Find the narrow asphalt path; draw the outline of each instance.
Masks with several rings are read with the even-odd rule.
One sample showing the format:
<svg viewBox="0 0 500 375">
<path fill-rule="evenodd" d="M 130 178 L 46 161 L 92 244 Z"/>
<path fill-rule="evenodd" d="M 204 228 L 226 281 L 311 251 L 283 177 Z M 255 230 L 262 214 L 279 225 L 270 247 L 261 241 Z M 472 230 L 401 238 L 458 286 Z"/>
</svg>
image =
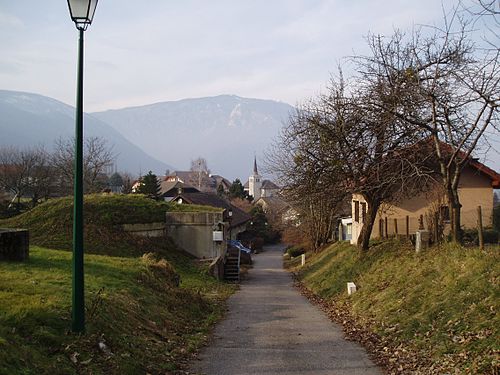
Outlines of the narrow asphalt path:
<svg viewBox="0 0 500 375">
<path fill-rule="evenodd" d="M 238 292 L 228 300 L 228 315 L 215 329 L 213 342 L 203 350 L 198 359 L 192 363 L 189 374 L 220 375 L 280 374 L 341 375 L 379 375 L 383 373 L 369 359 L 364 349 L 355 343 L 346 340 L 340 327 L 333 323 L 294 288 L 291 277 L 282 267 L 282 246 L 267 247 L 265 252 L 253 256 L 254 266 Z"/>
</svg>

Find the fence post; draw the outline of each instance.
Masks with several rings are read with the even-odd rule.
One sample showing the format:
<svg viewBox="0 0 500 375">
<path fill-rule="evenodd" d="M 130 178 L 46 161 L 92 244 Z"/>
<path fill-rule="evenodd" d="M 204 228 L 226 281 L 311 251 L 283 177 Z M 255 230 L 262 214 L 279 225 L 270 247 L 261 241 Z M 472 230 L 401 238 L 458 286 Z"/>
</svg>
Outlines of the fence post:
<svg viewBox="0 0 500 375">
<path fill-rule="evenodd" d="M 301 265 L 304 266 L 305 264 L 305 254 L 302 254 L 301 257 Z"/>
<path fill-rule="evenodd" d="M 407 214 L 406 219 L 406 236 L 408 240 L 409 238 L 409 217 Z"/>
<path fill-rule="evenodd" d="M 479 245 L 480 249 L 484 250 L 484 241 L 483 232 L 482 217 L 482 213 L 481 206 L 478 206 L 477 209 L 478 219 L 477 217 L 478 233 Z"/>
<path fill-rule="evenodd" d="M 395 236 L 398 237 L 398 225 L 397 218 L 394 218 L 394 226 Z"/>
<path fill-rule="evenodd" d="M 388 229 L 388 219 L 389 218 L 385 217 L 385 223 L 384 221 L 385 229 L 385 236 L 387 240 L 389 238 Z"/>
<path fill-rule="evenodd" d="M 383 239 L 384 238 L 383 227 L 383 220 L 381 217 L 379 220 L 379 235 L 380 239 Z"/>
<path fill-rule="evenodd" d="M 434 240 L 436 244 L 440 242 L 439 233 L 439 213 L 437 212 L 435 212 L 434 219 Z"/>
<path fill-rule="evenodd" d="M 419 218 L 419 230 L 423 230 L 425 229 L 424 225 L 424 221 L 423 214 L 421 214 Z"/>
</svg>

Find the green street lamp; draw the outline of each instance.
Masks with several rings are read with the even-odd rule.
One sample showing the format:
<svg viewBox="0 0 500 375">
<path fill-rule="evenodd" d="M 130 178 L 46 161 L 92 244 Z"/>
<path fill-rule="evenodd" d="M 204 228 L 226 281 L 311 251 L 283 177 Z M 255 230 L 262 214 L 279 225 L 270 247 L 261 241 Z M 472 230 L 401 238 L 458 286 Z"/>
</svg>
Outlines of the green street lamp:
<svg viewBox="0 0 500 375">
<path fill-rule="evenodd" d="M 94 15 L 97 4 L 97 0 L 68 0 L 68 4 L 71 18 L 75 23 L 76 27 L 79 31 L 78 64 L 76 107 L 75 143 L 74 186 L 73 238 L 72 277 L 72 332 L 83 332 L 85 328 L 84 276 L 83 222 L 83 72 L 84 32 L 91 23 Z"/>
</svg>

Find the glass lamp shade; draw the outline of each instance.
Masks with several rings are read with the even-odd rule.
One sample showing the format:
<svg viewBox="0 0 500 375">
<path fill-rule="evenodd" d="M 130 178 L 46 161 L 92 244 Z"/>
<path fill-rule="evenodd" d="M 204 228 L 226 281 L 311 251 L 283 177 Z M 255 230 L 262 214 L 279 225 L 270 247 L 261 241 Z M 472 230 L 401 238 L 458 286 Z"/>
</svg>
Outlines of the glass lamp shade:
<svg viewBox="0 0 500 375">
<path fill-rule="evenodd" d="M 85 30 L 92 22 L 97 4 L 98 0 L 67 0 L 71 18 L 74 21 L 77 28 Z"/>
</svg>

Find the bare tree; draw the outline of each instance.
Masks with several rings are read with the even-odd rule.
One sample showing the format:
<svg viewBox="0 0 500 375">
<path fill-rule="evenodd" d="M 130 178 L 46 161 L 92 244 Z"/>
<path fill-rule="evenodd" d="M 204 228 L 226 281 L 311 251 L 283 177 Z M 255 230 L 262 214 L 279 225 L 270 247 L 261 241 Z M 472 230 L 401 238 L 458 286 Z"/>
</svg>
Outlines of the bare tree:
<svg viewBox="0 0 500 375">
<path fill-rule="evenodd" d="M 279 182 L 283 187 L 282 194 L 286 200 L 300 216 L 300 224 L 309 242 L 314 250 L 318 249 L 329 241 L 335 228 L 336 218 L 342 216 L 342 205 L 347 197 L 347 192 L 343 187 L 342 172 L 335 160 L 336 155 L 332 155 L 329 147 L 322 147 L 320 130 L 315 125 L 313 112 L 316 104 L 311 101 L 296 111 L 266 154 L 265 159 L 265 169 L 277 177 Z"/>
<path fill-rule="evenodd" d="M 499 51 L 477 49 L 469 37 L 466 25 L 461 25 L 460 30 L 452 32 L 452 24 L 448 23 L 444 29 L 434 29 L 432 35 L 423 37 L 420 30 L 407 37 L 399 32 L 389 38 L 374 35 L 368 39 L 373 55 L 356 58 L 363 79 L 371 84 L 382 84 L 392 96 L 392 102 L 383 102 L 369 101 L 372 105 L 391 114 L 403 122 L 423 130 L 429 135 L 429 145 L 434 154 L 452 217 L 452 232 L 454 241 L 461 242 L 461 221 L 460 212 L 461 206 L 458 191 L 458 187 L 462 171 L 470 160 L 474 151 L 483 138 L 488 127 L 493 127 L 498 132 L 498 117 L 500 78 Z M 422 154 L 427 150 L 422 146 Z"/>
<path fill-rule="evenodd" d="M 102 189 L 104 183 L 103 179 L 106 174 L 107 170 L 112 164 L 115 158 L 111 148 L 103 138 L 95 137 L 85 138 L 84 145 L 84 158 L 83 162 L 84 188 L 85 192 L 90 193 L 98 191 Z M 70 193 L 73 185 L 74 173 L 74 140 L 66 139 L 58 139 L 55 144 L 54 151 L 52 155 L 52 163 L 56 169 L 61 182 L 62 192 L 66 194 Z"/>
<path fill-rule="evenodd" d="M 192 179 L 189 183 L 197 187 L 199 191 L 207 190 L 206 186 L 211 182 L 209 181 L 210 169 L 208 168 L 208 164 L 205 158 L 199 157 L 191 161 L 190 171 L 195 172 L 196 176 L 192 178 Z"/>
<path fill-rule="evenodd" d="M 130 194 L 132 193 L 132 189 L 134 182 L 134 180 L 133 176 L 128 173 L 122 173 L 123 186 L 121 192 L 124 194 Z"/>
<path fill-rule="evenodd" d="M 486 43 L 488 48 L 492 48 L 497 51 L 500 47 L 500 2 L 497 0 L 460 0 L 461 7 L 466 16 L 471 19 L 475 29 L 480 29 L 482 32 L 482 38 Z"/>
<path fill-rule="evenodd" d="M 381 204 L 394 202 L 424 185 L 430 172 L 425 166 L 425 158 L 416 157 L 414 147 L 422 138 L 424 132 L 418 128 L 402 121 L 384 108 L 394 106 L 392 93 L 387 86 L 364 80 L 355 80 L 355 85 L 347 90 L 346 83 L 341 79 L 332 79 L 328 93 L 309 103 L 299 111 L 286 128 L 271 158 L 275 173 L 281 176 L 285 191 L 292 195 L 292 201 L 302 203 L 302 211 L 310 218 L 314 233 L 324 233 L 330 229 L 335 216 L 342 212 L 343 203 L 354 193 L 362 194 L 367 203 L 367 211 L 363 218 L 363 223 L 358 245 L 367 251 L 374 222 Z M 317 247 L 319 238 L 313 238 Z"/>
<path fill-rule="evenodd" d="M 51 171 L 48 162 L 48 156 L 46 152 L 43 148 L 21 149 L 13 147 L 0 148 L 0 186 L 7 191 L 13 194 L 19 205 L 21 198 L 30 195 L 33 207 L 37 204 L 40 198 L 47 198 L 51 187 Z"/>
</svg>

